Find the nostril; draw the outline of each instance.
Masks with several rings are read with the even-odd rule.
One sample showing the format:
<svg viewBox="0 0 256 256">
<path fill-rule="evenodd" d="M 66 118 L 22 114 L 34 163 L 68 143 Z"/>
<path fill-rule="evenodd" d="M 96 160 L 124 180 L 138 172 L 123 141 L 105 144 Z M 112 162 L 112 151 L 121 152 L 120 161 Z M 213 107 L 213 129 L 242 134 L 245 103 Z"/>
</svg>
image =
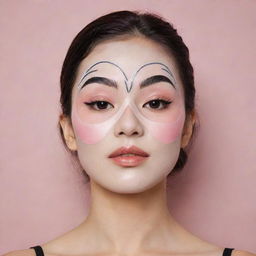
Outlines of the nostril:
<svg viewBox="0 0 256 256">
<path fill-rule="evenodd" d="M 128 132 L 123 132 L 123 131 L 118 134 L 120 135 L 125 135 L 123 134 L 130 135 L 134 135 L 132 134 L 137 135 L 140 134 L 136 131 L 130 133 Z"/>
</svg>

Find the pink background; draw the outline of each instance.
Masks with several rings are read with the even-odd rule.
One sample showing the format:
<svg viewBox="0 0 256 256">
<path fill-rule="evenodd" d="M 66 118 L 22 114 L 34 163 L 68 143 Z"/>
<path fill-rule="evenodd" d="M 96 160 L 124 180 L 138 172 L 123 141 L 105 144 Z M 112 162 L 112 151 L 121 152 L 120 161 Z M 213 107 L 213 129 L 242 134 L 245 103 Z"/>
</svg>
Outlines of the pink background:
<svg viewBox="0 0 256 256">
<path fill-rule="evenodd" d="M 197 106 L 201 121 L 201 127 L 186 167 L 181 174 L 170 180 L 169 197 L 170 211 L 183 226 L 196 235 L 217 245 L 256 252 L 256 169 L 255 165 L 256 145 L 256 77 L 255 73 L 256 51 L 256 1 L 252 0 L 155 0 L 109 1 L 27 0 L 0 0 L 1 47 L 0 70 L 1 83 L 0 106 L 1 124 L 0 128 L 1 140 L 0 169 L 0 254 L 17 249 L 23 249 L 48 241 L 78 225 L 87 215 L 90 192 L 82 175 L 75 169 L 58 136 L 57 124 L 59 109 L 59 78 L 62 62 L 73 37 L 91 20 L 110 11 L 126 9 L 152 11 L 163 16 L 175 25 L 189 47 L 195 71 L 197 94 Z"/>
</svg>

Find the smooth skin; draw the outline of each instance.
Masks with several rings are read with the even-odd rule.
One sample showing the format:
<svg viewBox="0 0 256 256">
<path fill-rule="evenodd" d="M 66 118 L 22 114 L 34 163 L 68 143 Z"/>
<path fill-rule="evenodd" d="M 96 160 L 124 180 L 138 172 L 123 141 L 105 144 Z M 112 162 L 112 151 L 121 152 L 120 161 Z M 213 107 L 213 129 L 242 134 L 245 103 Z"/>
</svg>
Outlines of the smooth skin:
<svg viewBox="0 0 256 256">
<path fill-rule="evenodd" d="M 95 174 L 93 170 L 89 171 L 92 202 L 90 207 L 89 214 L 83 222 L 72 230 L 53 240 L 41 245 L 46 256 L 73 256 L 77 255 L 84 256 L 155 256 L 165 255 L 194 256 L 221 256 L 224 249 L 199 238 L 183 228 L 172 216 L 167 206 L 166 183 L 166 176 L 159 181 L 156 171 L 151 173 L 150 178 L 146 177 L 147 170 L 141 167 L 141 171 L 145 177 L 145 183 L 141 179 L 141 187 L 138 183 L 128 190 L 137 191 L 137 193 L 125 193 L 128 186 L 123 178 L 126 171 L 118 177 L 116 182 L 122 182 L 123 191 L 119 194 L 113 183 L 109 180 L 114 172 L 115 165 L 109 161 L 107 168 L 101 169 L 96 164 L 102 156 L 99 152 L 98 159 L 90 158 L 88 165 L 95 166 Z M 132 140 L 134 145 L 138 141 L 143 142 L 145 152 L 151 150 L 152 144 L 165 152 L 162 161 L 168 162 L 172 156 L 167 154 L 170 148 L 177 151 L 181 147 L 186 148 L 191 138 L 193 126 L 197 118 L 195 112 L 186 118 L 181 135 L 175 145 L 160 146 L 156 140 L 152 142 L 143 125 L 133 116 L 131 112 L 127 111 L 110 132 L 98 145 L 82 145 L 75 133 L 70 118 L 60 115 L 60 123 L 63 130 L 66 143 L 70 150 L 78 150 L 81 161 L 85 153 L 97 151 L 100 147 L 106 148 L 105 152 L 111 153 L 112 148 L 108 147 L 108 140 L 119 142 L 119 148 L 124 140 Z M 128 38 L 104 42 L 98 45 L 92 52 L 79 66 L 78 78 L 88 66 L 87 62 L 94 63 L 98 61 L 99 57 L 120 63 L 128 73 L 132 74 L 134 67 L 157 59 L 169 64 L 179 84 L 180 80 L 174 60 L 161 46 L 141 36 L 135 36 Z M 9 252 L 4 256 L 34 256 L 36 252 L 32 249 Z M 232 256 L 256 256 L 246 251 L 233 250 Z M 77 86 L 73 87 L 73 99 L 77 92 Z M 151 156 L 153 160 L 157 161 L 156 157 L 153 152 Z M 97 176 L 98 169 L 102 172 L 102 176 Z M 139 178 L 135 172 L 132 177 Z M 84 167 L 86 170 L 86 162 L 84 162 Z M 174 160 L 176 155 L 172 154 Z"/>
</svg>

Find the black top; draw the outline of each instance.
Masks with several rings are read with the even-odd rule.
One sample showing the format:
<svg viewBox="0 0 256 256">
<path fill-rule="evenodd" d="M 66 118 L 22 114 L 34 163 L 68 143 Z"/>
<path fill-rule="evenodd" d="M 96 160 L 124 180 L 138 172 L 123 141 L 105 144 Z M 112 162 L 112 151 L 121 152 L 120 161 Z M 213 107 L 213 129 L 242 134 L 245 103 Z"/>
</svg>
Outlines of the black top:
<svg viewBox="0 0 256 256">
<path fill-rule="evenodd" d="M 44 254 L 43 250 L 41 246 L 37 245 L 37 246 L 30 247 L 30 249 L 34 249 L 36 254 L 36 256 L 44 256 Z"/>
<path fill-rule="evenodd" d="M 36 256 L 44 256 L 44 254 L 43 250 L 41 246 L 37 245 L 38 246 L 30 247 L 30 249 L 34 249 L 36 254 Z M 225 248 L 223 252 L 222 256 L 231 256 L 232 250 L 234 250 L 234 248 Z"/>
<path fill-rule="evenodd" d="M 222 256 L 231 256 L 232 250 L 234 250 L 234 248 L 225 248 L 223 252 Z"/>
</svg>

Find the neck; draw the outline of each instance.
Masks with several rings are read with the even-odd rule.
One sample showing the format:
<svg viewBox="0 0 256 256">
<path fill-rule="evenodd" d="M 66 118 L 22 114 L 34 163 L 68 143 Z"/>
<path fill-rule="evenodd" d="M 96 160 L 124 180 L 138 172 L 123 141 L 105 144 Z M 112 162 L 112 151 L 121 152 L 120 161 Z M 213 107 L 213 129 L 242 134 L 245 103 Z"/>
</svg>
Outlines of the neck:
<svg viewBox="0 0 256 256">
<path fill-rule="evenodd" d="M 150 250 L 157 250 L 157 247 L 162 248 L 164 242 L 170 242 L 170 238 L 175 235 L 170 233 L 170 230 L 177 228 L 177 224 L 171 216 L 168 210 L 166 195 L 166 180 L 163 181 L 147 191 L 135 194 L 120 194 L 107 190 L 91 180 L 90 184 L 91 188 L 91 205 L 89 214 L 84 224 L 89 229 L 97 233 L 97 243 L 101 245 L 105 250 L 117 253 L 123 253 L 132 254 L 139 251 Z M 159 241 L 161 238 L 161 244 Z"/>
</svg>

